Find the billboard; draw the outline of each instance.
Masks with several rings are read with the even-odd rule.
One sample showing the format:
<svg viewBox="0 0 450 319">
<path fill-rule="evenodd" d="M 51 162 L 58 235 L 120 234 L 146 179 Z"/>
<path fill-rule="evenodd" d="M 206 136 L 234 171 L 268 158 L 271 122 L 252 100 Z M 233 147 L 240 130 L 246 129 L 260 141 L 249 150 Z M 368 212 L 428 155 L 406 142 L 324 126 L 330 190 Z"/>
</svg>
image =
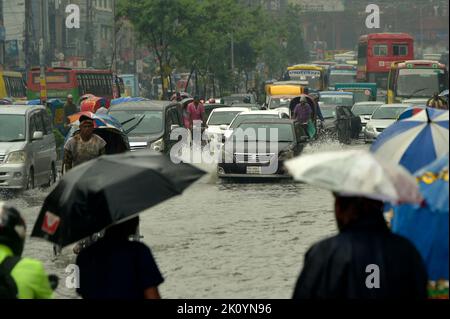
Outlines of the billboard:
<svg viewBox="0 0 450 319">
<path fill-rule="evenodd" d="M 344 11 L 345 7 L 344 5 L 344 1 L 340 0 L 317 0 L 313 1 L 309 0 L 290 0 L 290 3 L 301 6 L 300 7 L 303 12 L 340 12 Z"/>
</svg>

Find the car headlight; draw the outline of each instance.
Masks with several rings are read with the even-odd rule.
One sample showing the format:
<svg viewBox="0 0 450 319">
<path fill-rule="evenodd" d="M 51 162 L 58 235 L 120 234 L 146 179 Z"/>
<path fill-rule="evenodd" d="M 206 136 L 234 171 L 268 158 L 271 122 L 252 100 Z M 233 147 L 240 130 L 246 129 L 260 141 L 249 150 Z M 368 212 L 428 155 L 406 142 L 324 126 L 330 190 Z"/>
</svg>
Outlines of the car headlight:
<svg viewBox="0 0 450 319">
<path fill-rule="evenodd" d="M 294 153 L 292 149 L 288 149 L 290 150 L 285 150 L 280 152 L 279 155 L 279 160 L 284 161 L 290 159 L 292 159 L 294 157 Z"/>
<path fill-rule="evenodd" d="M 370 126 L 372 125 L 367 125 L 366 127 L 366 131 L 369 132 L 375 132 L 374 127 Z"/>
<path fill-rule="evenodd" d="M 25 163 L 26 159 L 26 155 L 25 151 L 16 151 L 9 153 L 9 154 L 6 161 L 7 164 L 18 164 Z"/>
<path fill-rule="evenodd" d="M 157 152 L 161 152 L 164 151 L 164 142 L 163 138 L 160 139 L 152 143 L 150 146 L 151 149 Z"/>
</svg>

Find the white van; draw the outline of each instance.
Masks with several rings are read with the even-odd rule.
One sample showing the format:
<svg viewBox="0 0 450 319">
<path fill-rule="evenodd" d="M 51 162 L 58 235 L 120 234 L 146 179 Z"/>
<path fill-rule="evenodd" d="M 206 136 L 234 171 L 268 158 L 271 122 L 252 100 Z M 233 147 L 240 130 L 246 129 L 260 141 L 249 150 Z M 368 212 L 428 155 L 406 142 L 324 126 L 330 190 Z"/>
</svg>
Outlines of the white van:
<svg viewBox="0 0 450 319">
<path fill-rule="evenodd" d="M 37 186 L 49 186 L 56 181 L 57 172 L 56 167 L 57 154 L 51 119 L 45 107 L 41 106 L 17 105 L 0 105 L 0 189 L 32 189 Z"/>
</svg>

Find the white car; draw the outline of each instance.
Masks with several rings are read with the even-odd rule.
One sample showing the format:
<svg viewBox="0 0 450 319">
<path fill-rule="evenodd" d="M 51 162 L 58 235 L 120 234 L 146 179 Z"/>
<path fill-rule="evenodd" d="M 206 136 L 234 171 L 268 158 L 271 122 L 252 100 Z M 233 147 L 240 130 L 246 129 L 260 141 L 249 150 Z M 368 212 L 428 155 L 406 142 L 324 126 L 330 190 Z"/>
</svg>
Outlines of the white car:
<svg viewBox="0 0 450 319">
<path fill-rule="evenodd" d="M 275 119 L 289 119 L 289 115 L 281 108 L 273 110 L 252 111 L 244 112 L 237 115 L 230 124 L 227 128 L 221 127 L 224 132 L 225 139 L 232 135 L 234 129 L 240 125 L 243 121 L 248 120 Z"/>
<path fill-rule="evenodd" d="M 370 101 L 366 102 L 361 102 L 355 103 L 351 110 L 355 115 L 360 117 L 363 131 L 363 133 L 367 124 L 370 120 L 374 111 L 380 106 L 384 104 L 383 102 L 375 101 Z"/>
<path fill-rule="evenodd" d="M 207 123 L 207 129 L 204 131 L 210 144 L 211 150 L 215 149 L 216 145 L 220 144 L 222 140 L 222 135 L 228 126 L 233 120 L 237 115 L 243 112 L 249 111 L 252 109 L 249 107 L 225 107 L 219 108 L 213 110 L 208 118 Z"/>
<path fill-rule="evenodd" d="M 427 98 L 412 98 L 410 99 L 406 99 L 402 101 L 402 104 L 411 104 L 421 106 L 425 106 L 427 103 L 429 99 Z"/>
<path fill-rule="evenodd" d="M 364 130 L 365 142 L 367 143 L 375 141 L 378 136 L 387 128 L 394 123 L 395 123 L 400 114 L 412 105 L 402 104 L 383 104 L 376 109 L 366 127 L 365 132 Z"/>
</svg>

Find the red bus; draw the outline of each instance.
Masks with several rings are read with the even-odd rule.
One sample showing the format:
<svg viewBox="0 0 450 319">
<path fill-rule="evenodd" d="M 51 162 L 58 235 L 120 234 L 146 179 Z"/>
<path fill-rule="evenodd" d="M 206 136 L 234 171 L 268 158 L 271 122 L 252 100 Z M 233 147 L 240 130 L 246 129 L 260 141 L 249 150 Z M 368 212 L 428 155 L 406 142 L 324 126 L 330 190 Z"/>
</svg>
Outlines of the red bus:
<svg viewBox="0 0 450 319">
<path fill-rule="evenodd" d="M 119 91 L 114 89 L 113 73 L 108 70 L 82 69 L 74 69 L 62 67 L 46 68 L 47 96 L 48 99 L 56 98 L 65 101 L 68 94 L 73 94 L 74 103 L 78 104 L 80 97 L 89 93 L 96 96 L 110 99 L 114 98 L 114 91 Z M 34 68 L 28 73 L 27 84 L 27 97 L 29 100 L 40 99 L 40 72 L 39 68 Z"/>
<path fill-rule="evenodd" d="M 361 36 L 358 43 L 358 59 L 357 82 L 367 82 L 376 83 L 379 88 L 386 90 L 387 88 L 388 75 L 393 62 L 401 60 L 414 60 L 414 40 L 411 35 L 404 33 L 375 33 Z"/>
</svg>

